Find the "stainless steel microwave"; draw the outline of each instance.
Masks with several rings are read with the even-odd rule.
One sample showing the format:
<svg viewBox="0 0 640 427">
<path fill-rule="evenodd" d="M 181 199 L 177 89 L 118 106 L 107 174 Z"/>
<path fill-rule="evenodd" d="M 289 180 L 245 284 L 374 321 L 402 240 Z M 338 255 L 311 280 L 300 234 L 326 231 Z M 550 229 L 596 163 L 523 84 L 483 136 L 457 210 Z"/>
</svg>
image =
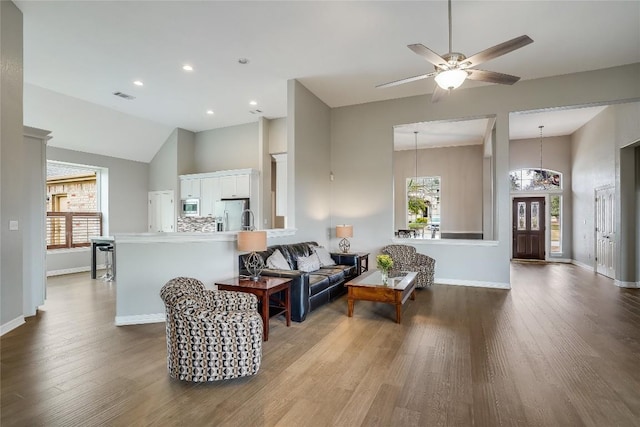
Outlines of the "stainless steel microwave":
<svg viewBox="0 0 640 427">
<path fill-rule="evenodd" d="M 182 203 L 182 216 L 199 216 L 199 199 L 183 199 L 181 205 Z"/>
</svg>

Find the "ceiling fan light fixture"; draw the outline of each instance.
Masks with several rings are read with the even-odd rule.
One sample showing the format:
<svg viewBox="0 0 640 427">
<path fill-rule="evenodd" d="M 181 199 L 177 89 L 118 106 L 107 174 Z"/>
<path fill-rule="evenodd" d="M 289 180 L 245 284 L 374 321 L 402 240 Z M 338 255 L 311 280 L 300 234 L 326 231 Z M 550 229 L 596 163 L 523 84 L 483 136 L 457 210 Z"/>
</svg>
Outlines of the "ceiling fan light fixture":
<svg viewBox="0 0 640 427">
<path fill-rule="evenodd" d="M 439 73 L 435 76 L 435 81 L 442 89 L 449 90 L 455 89 L 462 85 L 467 77 L 467 72 L 461 69 L 454 69 L 450 70 L 446 70 Z"/>
</svg>

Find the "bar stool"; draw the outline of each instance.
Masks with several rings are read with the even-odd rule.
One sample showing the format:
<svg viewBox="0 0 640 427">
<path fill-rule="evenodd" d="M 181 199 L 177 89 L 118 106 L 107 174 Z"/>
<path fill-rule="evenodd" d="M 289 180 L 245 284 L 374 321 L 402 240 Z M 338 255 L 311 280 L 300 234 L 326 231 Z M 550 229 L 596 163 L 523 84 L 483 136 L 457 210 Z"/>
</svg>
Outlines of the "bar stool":
<svg viewBox="0 0 640 427">
<path fill-rule="evenodd" d="M 105 267 L 106 271 L 104 275 L 100 277 L 106 282 L 112 282 L 114 278 L 113 263 L 113 245 L 109 244 L 102 244 L 98 246 L 99 250 L 105 254 Z"/>
</svg>

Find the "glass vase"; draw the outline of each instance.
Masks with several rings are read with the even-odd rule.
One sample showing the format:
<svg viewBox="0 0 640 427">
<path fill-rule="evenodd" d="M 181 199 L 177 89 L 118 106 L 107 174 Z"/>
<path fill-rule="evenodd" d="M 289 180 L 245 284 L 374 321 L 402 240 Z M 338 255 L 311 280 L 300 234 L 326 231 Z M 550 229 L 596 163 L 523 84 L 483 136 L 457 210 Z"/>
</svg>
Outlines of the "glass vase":
<svg viewBox="0 0 640 427">
<path fill-rule="evenodd" d="M 388 270 L 381 270 L 381 274 L 382 282 L 383 284 L 387 284 L 388 280 Z"/>
</svg>

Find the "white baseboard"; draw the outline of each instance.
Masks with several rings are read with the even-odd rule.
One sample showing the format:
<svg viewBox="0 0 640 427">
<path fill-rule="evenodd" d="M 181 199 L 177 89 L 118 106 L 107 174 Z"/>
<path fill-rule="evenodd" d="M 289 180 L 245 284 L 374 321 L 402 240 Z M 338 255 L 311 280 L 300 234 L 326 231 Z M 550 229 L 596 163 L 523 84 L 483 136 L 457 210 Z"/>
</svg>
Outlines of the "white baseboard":
<svg viewBox="0 0 640 427">
<path fill-rule="evenodd" d="M 138 315 L 124 316 L 116 316 L 115 321 L 115 325 L 117 326 L 134 325 L 141 324 L 158 323 L 165 322 L 166 318 L 165 313 L 157 313 L 155 314 Z"/>
<path fill-rule="evenodd" d="M 476 287 L 491 288 L 500 289 L 511 289 L 510 283 L 495 282 L 479 281 L 475 281 L 456 279 L 434 278 L 434 283 L 438 284 L 451 285 L 463 286 Z"/>
<path fill-rule="evenodd" d="M 552 257 L 546 260 L 546 261 L 554 263 L 569 263 L 569 264 L 573 263 L 573 259 L 559 258 Z"/>
<path fill-rule="evenodd" d="M 571 260 L 571 263 L 579 267 L 589 270 L 593 272 L 595 271 L 593 265 L 591 265 L 585 264 L 576 260 Z"/>
<path fill-rule="evenodd" d="M 70 274 L 90 271 L 92 269 L 88 266 L 83 266 L 85 267 L 78 267 L 66 269 L 55 270 L 47 271 L 47 277 L 54 276 Z M 96 266 L 96 270 L 101 270 L 106 268 L 104 264 Z"/>
<path fill-rule="evenodd" d="M 0 326 L 0 336 L 5 334 L 20 326 L 25 323 L 24 316 L 20 316 Z"/>
<path fill-rule="evenodd" d="M 628 282 L 624 281 L 614 280 L 614 284 L 619 287 L 624 288 L 640 288 L 640 282 Z"/>
</svg>

